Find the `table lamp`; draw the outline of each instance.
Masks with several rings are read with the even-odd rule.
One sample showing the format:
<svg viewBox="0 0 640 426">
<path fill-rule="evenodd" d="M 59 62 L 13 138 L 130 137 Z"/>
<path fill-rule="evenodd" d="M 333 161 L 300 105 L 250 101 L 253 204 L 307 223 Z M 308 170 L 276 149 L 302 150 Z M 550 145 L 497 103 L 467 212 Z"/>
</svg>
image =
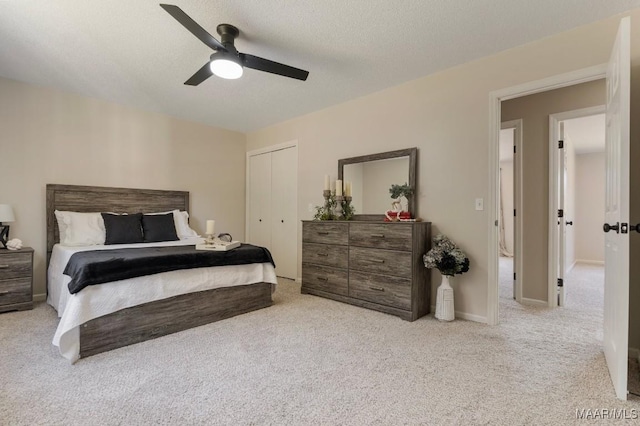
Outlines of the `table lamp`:
<svg viewBox="0 0 640 426">
<path fill-rule="evenodd" d="M 3 225 L 3 222 L 11 222 L 15 221 L 14 213 L 10 205 L 4 204 L 0 204 L 0 242 L 6 250 L 7 246 L 6 244 L 8 239 L 9 233 L 9 225 Z"/>
</svg>

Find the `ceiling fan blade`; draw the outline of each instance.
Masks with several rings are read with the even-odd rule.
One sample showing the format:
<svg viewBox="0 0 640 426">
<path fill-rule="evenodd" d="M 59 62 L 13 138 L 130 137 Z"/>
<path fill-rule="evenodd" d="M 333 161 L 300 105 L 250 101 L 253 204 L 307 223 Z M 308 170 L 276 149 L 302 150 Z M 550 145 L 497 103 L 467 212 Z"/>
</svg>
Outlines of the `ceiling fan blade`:
<svg viewBox="0 0 640 426">
<path fill-rule="evenodd" d="M 212 75 L 212 72 L 210 68 L 210 62 L 207 62 L 204 66 L 200 68 L 197 72 L 184 83 L 186 85 L 197 86 Z"/>
<path fill-rule="evenodd" d="M 165 4 L 160 4 L 161 7 L 180 23 L 189 31 L 205 44 L 212 49 L 217 50 L 227 51 L 223 44 L 216 39 L 191 18 L 183 11 L 178 6 Z"/>
<path fill-rule="evenodd" d="M 271 73 L 304 81 L 308 78 L 309 72 L 304 70 L 293 67 L 259 57 L 247 54 L 239 53 L 243 66 L 249 68 Z"/>
</svg>

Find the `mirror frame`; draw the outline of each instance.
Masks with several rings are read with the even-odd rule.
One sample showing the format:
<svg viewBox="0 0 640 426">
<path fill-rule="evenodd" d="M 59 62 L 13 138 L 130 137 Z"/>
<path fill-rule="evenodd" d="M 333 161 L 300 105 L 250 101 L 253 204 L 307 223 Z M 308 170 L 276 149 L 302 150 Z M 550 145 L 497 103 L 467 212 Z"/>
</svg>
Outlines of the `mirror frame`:
<svg viewBox="0 0 640 426">
<path fill-rule="evenodd" d="M 412 218 L 417 218 L 417 206 L 416 202 L 417 190 L 417 147 L 404 149 L 343 159 L 338 160 L 338 179 L 343 180 L 343 169 L 345 165 L 380 160 L 409 156 L 409 174 L 408 183 L 414 190 L 412 195 L 408 199 L 408 209 Z M 385 217 L 384 212 L 380 214 L 354 214 L 353 220 L 376 221 L 384 220 Z M 403 184 L 404 182 L 398 183 Z"/>
</svg>

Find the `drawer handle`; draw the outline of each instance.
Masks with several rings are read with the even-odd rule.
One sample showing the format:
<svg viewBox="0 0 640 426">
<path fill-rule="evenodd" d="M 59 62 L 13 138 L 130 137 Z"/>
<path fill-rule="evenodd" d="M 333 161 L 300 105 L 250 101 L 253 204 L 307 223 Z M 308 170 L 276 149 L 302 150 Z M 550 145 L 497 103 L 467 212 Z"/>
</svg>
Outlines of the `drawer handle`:
<svg viewBox="0 0 640 426">
<path fill-rule="evenodd" d="M 0 291 L 0 295 L 4 295 L 9 293 L 9 291 Z"/>
<path fill-rule="evenodd" d="M 376 238 L 384 238 L 384 234 L 371 234 L 371 237 Z"/>
<path fill-rule="evenodd" d="M 385 263 L 385 260 L 383 259 L 372 259 L 372 262 L 376 263 L 380 263 L 381 264 Z"/>
<path fill-rule="evenodd" d="M 9 265 L 3 264 L 5 265 L 0 265 L 0 269 L 8 269 L 10 265 Z"/>
<path fill-rule="evenodd" d="M 372 290 L 384 292 L 384 288 L 380 287 L 373 287 L 373 286 L 369 288 Z"/>
<path fill-rule="evenodd" d="M 318 277 L 316 278 L 320 281 L 323 281 L 328 282 L 328 278 L 324 277 Z"/>
<path fill-rule="evenodd" d="M 328 257 L 328 253 L 317 253 L 317 256 L 326 257 Z"/>
<path fill-rule="evenodd" d="M 318 235 L 329 235 L 329 232 L 325 231 L 318 231 L 318 233 L 317 231 Z"/>
</svg>

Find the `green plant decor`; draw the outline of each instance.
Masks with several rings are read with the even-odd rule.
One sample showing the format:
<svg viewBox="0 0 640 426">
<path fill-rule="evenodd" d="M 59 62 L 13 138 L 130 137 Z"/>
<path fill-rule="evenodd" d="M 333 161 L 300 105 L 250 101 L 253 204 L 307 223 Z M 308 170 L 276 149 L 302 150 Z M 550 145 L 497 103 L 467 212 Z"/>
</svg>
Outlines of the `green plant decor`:
<svg viewBox="0 0 640 426">
<path fill-rule="evenodd" d="M 342 208 L 342 216 L 344 220 L 352 220 L 353 216 L 355 213 L 355 208 L 350 202 L 344 201 L 343 200 L 341 204 Z"/>
<path fill-rule="evenodd" d="M 412 188 L 407 184 L 409 183 L 406 183 L 402 185 L 392 184 L 389 190 L 392 199 L 397 199 L 403 196 L 408 199 L 409 196 L 413 194 L 413 188 Z"/>
<path fill-rule="evenodd" d="M 332 191 L 331 194 L 325 204 L 321 206 L 316 206 L 314 207 L 316 211 L 314 215 L 314 220 L 338 220 L 334 212 L 336 205 L 337 207 L 337 202 L 335 198 L 335 192 Z"/>
</svg>

